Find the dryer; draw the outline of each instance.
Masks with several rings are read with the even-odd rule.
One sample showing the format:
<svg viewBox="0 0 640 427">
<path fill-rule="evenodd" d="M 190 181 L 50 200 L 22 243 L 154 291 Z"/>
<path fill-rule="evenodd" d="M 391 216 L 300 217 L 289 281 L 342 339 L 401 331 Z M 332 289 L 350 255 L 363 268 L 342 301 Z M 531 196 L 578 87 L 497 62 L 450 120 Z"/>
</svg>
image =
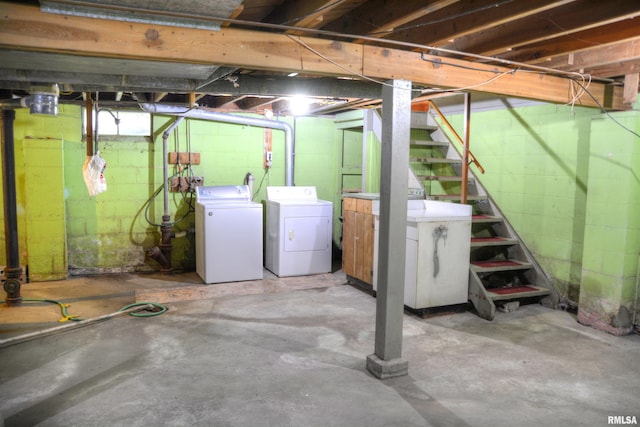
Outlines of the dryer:
<svg viewBox="0 0 640 427">
<path fill-rule="evenodd" d="M 266 207 L 266 228 L 265 267 L 278 276 L 294 276 L 326 273 L 331 271 L 332 249 L 332 203 L 324 200 L 318 200 L 316 188 L 312 186 L 268 186 L 266 190 L 267 194 Z"/>
<path fill-rule="evenodd" d="M 196 186 L 196 210 L 195 214 L 196 230 L 196 271 L 205 283 L 216 283 L 263 279 L 263 204 L 251 202 L 251 194 L 248 186 Z"/>
</svg>

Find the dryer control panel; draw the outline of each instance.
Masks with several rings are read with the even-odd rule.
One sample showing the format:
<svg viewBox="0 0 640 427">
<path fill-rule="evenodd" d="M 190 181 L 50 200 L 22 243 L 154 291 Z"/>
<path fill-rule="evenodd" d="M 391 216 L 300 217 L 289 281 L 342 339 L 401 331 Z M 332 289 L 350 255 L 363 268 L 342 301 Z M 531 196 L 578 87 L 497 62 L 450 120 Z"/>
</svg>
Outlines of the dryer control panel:
<svg viewBox="0 0 640 427">
<path fill-rule="evenodd" d="M 317 196 L 316 187 L 312 186 L 268 186 L 266 190 L 267 192 L 267 200 L 272 201 L 314 201 L 318 200 Z"/>
</svg>

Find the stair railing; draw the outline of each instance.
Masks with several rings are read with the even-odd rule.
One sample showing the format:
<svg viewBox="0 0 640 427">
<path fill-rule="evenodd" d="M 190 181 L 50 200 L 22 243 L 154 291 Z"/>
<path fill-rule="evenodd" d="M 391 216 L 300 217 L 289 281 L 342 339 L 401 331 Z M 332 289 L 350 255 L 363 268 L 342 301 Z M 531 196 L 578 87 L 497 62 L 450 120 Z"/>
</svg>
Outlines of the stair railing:
<svg viewBox="0 0 640 427">
<path fill-rule="evenodd" d="M 465 144 L 464 141 L 452 126 L 446 118 L 438 107 L 432 101 L 428 101 L 431 110 L 432 107 L 434 112 L 435 111 L 445 126 L 451 133 L 460 144 L 464 147 Z M 469 152 L 469 157 L 472 163 L 477 167 L 479 171 L 484 175 L 485 171 L 483 167 L 470 150 Z"/>
<path fill-rule="evenodd" d="M 426 101 L 430 111 L 435 111 L 441 122 L 462 146 L 463 150 L 463 176 L 461 196 L 461 203 L 466 203 L 467 199 L 467 182 L 465 182 L 466 175 L 468 177 L 467 168 L 472 162 L 482 174 L 486 173 L 483 167 L 472 152 L 468 149 L 468 141 L 466 142 L 457 132 L 434 102 L 430 100 Z M 468 132 L 466 132 L 466 136 L 468 139 Z M 468 122 L 468 116 L 465 120 Z"/>
</svg>

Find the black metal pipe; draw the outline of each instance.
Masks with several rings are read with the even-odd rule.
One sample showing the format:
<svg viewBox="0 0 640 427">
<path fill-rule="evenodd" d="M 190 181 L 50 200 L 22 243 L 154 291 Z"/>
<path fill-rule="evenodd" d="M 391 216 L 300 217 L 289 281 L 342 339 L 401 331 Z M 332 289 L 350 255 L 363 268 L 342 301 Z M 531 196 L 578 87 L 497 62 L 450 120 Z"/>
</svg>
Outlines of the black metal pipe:
<svg viewBox="0 0 640 427">
<path fill-rule="evenodd" d="M 19 305 L 22 301 L 22 297 L 20 293 L 22 269 L 20 265 L 18 241 L 16 182 L 14 139 L 14 131 L 15 111 L 10 109 L 3 111 L 2 167 L 3 171 L 3 186 L 5 225 L 5 236 L 6 258 L 4 289 L 7 295 L 5 300 L 8 305 Z"/>
</svg>

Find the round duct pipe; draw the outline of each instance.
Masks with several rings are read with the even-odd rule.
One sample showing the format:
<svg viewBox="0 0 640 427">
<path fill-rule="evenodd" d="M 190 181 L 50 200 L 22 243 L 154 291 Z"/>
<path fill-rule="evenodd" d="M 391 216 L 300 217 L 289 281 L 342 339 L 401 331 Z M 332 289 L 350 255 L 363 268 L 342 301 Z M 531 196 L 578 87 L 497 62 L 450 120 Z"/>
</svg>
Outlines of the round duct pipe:
<svg viewBox="0 0 640 427">
<path fill-rule="evenodd" d="M 284 131 L 285 135 L 285 186 L 294 186 L 294 149 L 295 145 L 293 128 L 287 123 L 278 121 L 221 113 L 205 110 L 196 109 L 179 106 L 173 106 L 147 103 L 143 103 L 139 106 L 146 112 L 154 114 L 161 114 L 213 121 L 275 129 Z"/>
<path fill-rule="evenodd" d="M 41 87 L 32 87 L 30 91 L 30 95 L 22 98 L 0 101 L 0 109 L 29 108 L 30 114 L 40 115 L 57 116 L 58 112 L 58 107 L 59 89 L 57 83 L 49 87 L 45 86 Z"/>
</svg>

